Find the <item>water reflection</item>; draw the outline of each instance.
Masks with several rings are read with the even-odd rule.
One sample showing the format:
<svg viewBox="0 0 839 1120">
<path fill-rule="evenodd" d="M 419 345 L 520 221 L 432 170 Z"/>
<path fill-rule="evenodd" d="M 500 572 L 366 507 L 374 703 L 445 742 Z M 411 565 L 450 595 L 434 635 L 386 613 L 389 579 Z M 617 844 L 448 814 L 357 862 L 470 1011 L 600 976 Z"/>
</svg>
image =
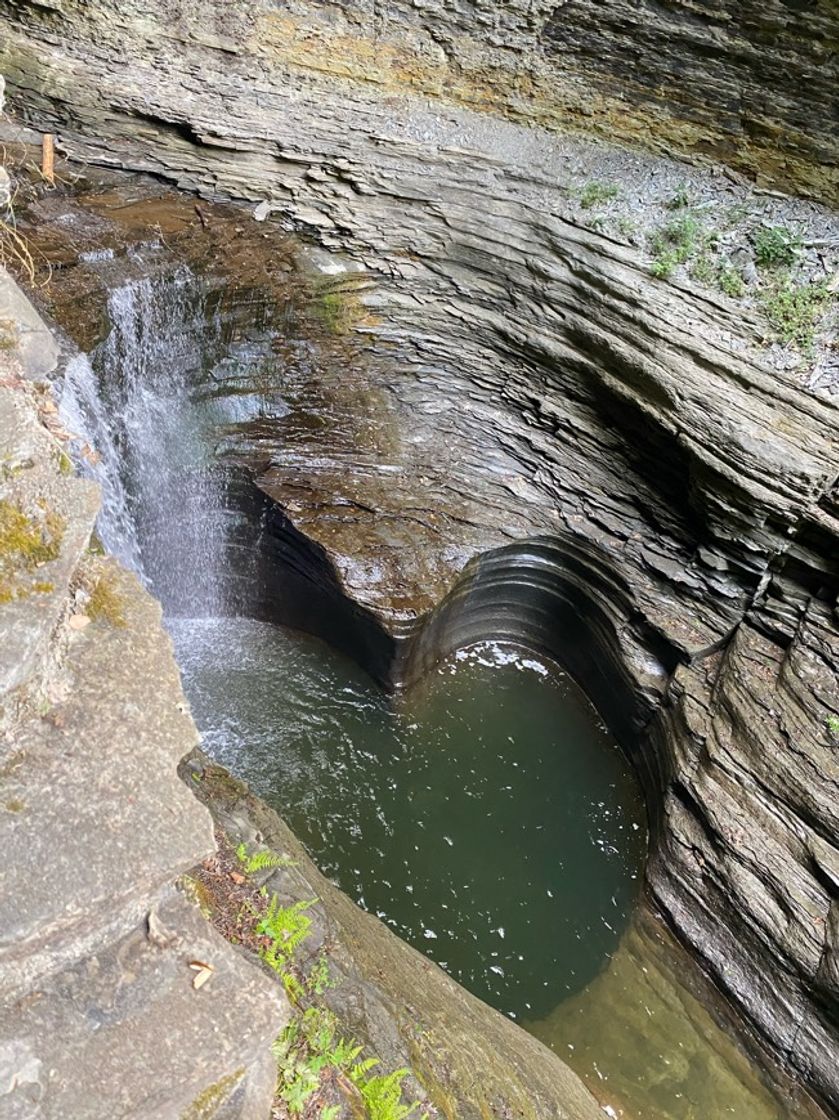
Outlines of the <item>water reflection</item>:
<svg viewBox="0 0 839 1120">
<path fill-rule="evenodd" d="M 781 1104 L 760 1078 L 748 1059 L 736 1048 L 707 1009 L 685 986 L 685 977 L 675 970 L 682 957 L 674 954 L 661 930 L 635 919 L 604 971 L 582 992 L 564 1001 L 545 1019 L 524 1023 L 525 1027 L 558 1053 L 584 1079 L 611 1116 L 650 1120 L 724 1120 L 729 1116 L 745 1120 L 780 1120 L 805 1115 L 790 1100 Z"/>
</svg>

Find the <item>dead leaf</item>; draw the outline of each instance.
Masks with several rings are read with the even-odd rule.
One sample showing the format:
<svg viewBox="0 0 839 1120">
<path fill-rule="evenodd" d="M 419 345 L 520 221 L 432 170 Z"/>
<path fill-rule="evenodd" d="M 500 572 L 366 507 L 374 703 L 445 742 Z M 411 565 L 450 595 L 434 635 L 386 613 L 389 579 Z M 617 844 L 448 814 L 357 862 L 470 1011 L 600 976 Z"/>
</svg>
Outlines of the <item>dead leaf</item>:
<svg viewBox="0 0 839 1120">
<path fill-rule="evenodd" d="M 213 971 L 210 967 L 202 969 L 196 973 L 193 979 L 193 989 L 198 990 L 212 977 Z"/>
<path fill-rule="evenodd" d="M 68 620 L 68 625 L 71 629 L 79 631 L 85 628 L 91 621 L 89 616 L 82 614 L 74 614 Z"/>
<path fill-rule="evenodd" d="M 230 877 L 234 883 L 238 885 L 245 882 L 245 876 L 235 871 L 230 871 Z"/>
</svg>

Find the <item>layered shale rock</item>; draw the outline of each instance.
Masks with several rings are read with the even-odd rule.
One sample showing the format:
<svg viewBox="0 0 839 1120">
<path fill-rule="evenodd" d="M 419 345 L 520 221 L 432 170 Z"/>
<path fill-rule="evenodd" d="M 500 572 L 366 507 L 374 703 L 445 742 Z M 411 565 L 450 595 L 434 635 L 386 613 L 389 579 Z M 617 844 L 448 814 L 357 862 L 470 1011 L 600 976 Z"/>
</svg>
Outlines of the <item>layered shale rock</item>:
<svg viewBox="0 0 839 1120">
<path fill-rule="evenodd" d="M 236 13 L 205 3 L 188 16 L 159 0 L 156 4 L 51 9 L 17 3 L 0 62 L 33 119 L 57 130 L 74 156 L 156 172 L 206 194 L 227 194 L 259 203 L 259 217 L 278 213 L 366 266 L 377 285 L 359 296 L 346 290 L 347 322 L 368 337 L 362 354 L 322 395 L 344 417 L 366 404 L 339 436 L 291 411 L 259 485 L 274 504 L 268 535 L 313 586 L 352 600 L 363 619 L 370 667 L 395 681 L 477 634 L 528 637 L 571 665 L 613 724 L 644 775 L 654 827 L 650 896 L 767 1043 L 825 1101 L 839 1108 L 837 765 L 837 408 L 834 400 L 805 391 L 795 373 L 762 365 L 756 321 L 726 300 L 682 285 L 653 285 L 634 250 L 561 216 L 556 187 L 566 154 L 546 136 L 451 108 L 426 107 L 354 84 L 316 83 L 314 68 L 375 79 L 387 29 L 374 41 L 348 31 L 353 50 L 337 49 L 351 21 L 335 7 L 312 16 L 302 39 L 294 11 Z M 829 169 L 815 170 L 826 118 L 822 74 L 807 82 L 809 104 L 769 95 L 764 76 L 780 42 L 791 74 L 807 52 L 790 9 L 764 5 L 753 35 L 748 8 L 681 11 L 685 66 L 718 51 L 713 88 L 670 99 L 660 69 L 675 40 L 620 27 L 620 7 L 585 33 L 573 21 L 587 6 L 570 3 L 554 12 L 495 5 L 469 8 L 480 53 L 542 68 L 561 55 L 585 102 L 614 97 L 613 43 L 634 41 L 634 94 L 613 126 L 637 132 L 642 101 L 666 136 L 677 132 L 745 166 L 765 165 L 768 133 L 782 127 L 788 150 L 775 178 L 828 191 Z M 451 73 L 449 32 L 458 15 L 435 19 L 441 68 Z M 466 40 L 457 38 L 456 68 L 471 83 Z M 425 83 L 394 61 L 387 83 Z M 829 41 L 830 20 L 810 20 L 806 37 Z M 424 35 L 422 18 L 405 16 L 405 42 Z M 306 47 L 308 76 L 288 77 Z M 530 58 L 523 47 L 539 36 L 546 53 Z M 358 69 L 359 42 L 370 44 L 369 67 Z"/>
<path fill-rule="evenodd" d="M 838 197 L 836 129 L 839 23 L 832 0 L 801 7 L 780 0 L 689 3 L 684 0 L 600 3 L 595 0 L 473 0 L 455 4 L 434 0 L 361 0 L 284 0 L 283 4 L 263 0 L 244 9 L 170 2 L 163 7 L 167 37 L 204 46 L 229 57 L 254 56 L 262 67 L 289 66 L 305 74 L 346 77 L 391 90 L 408 89 L 537 123 L 578 126 L 667 151 L 682 150 L 695 157 L 721 160 L 761 178 L 829 200 Z M 125 33 L 125 42 L 142 41 L 154 28 L 154 12 L 134 2 L 109 13 L 107 4 L 79 5 L 46 0 L 10 0 L 24 28 L 44 38 Z M 30 80 L 43 81 L 52 63 L 39 50 L 31 60 L 20 44 L 10 44 L 8 56 Z"/>
</svg>

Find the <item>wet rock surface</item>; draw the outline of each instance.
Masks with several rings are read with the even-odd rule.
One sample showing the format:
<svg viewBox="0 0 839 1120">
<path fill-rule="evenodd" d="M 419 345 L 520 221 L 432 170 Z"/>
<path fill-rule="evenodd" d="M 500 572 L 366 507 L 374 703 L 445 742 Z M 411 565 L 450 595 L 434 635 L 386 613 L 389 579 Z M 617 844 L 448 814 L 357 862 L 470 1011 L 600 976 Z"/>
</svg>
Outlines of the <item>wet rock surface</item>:
<svg viewBox="0 0 839 1120">
<path fill-rule="evenodd" d="M 277 41 L 241 17 L 215 29 L 148 17 L 142 37 L 131 9 L 120 25 L 94 7 L 79 22 L 22 15 L 52 49 L 69 34 L 60 72 L 16 38 L 4 53 L 23 102 L 44 123 L 64 118 L 64 141 L 76 155 L 156 172 L 207 194 L 224 193 L 259 203 L 367 267 L 378 283 L 361 298 L 375 325 L 350 306 L 349 323 L 368 338 L 364 356 L 330 386 L 320 425 L 293 408 L 260 485 L 278 507 L 272 534 L 312 583 L 358 601 L 372 633 L 377 675 L 396 677 L 449 643 L 516 625 L 509 601 L 537 604 L 541 640 L 576 672 L 623 738 L 645 778 L 656 838 L 647 881 L 652 899 L 782 1061 L 831 1106 L 837 1108 L 837 741 L 837 405 L 827 396 L 806 391 L 796 373 L 762 364 L 758 323 L 727 300 L 682 284 L 652 285 L 637 251 L 556 212 L 551 149 L 543 139 L 438 108 L 415 114 L 354 84 L 333 88 L 279 79 Z M 124 38 L 160 44 L 163 25 L 179 47 L 177 67 L 143 50 L 125 67 Z M 584 618 L 570 655 L 554 621 Z M 333 410 L 347 423 L 337 436 L 328 421 Z"/>
<path fill-rule="evenodd" d="M 0 878 L 0 1115 L 10 1118 L 157 1117 L 264 1117 L 273 1095 L 274 1065 L 269 1046 L 287 1016 L 286 1005 L 266 980 L 231 949 L 172 885 L 180 874 L 213 848 L 211 821 L 176 775 L 177 762 L 197 741 L 158 606 L 134 577 L 90 551 L 90 539 L 99 502 L 98 487 L 75 476 L 49 389 L 27 381 L 17 350 L 9 348 L 0 353 L 0 558 L 3 580 L 0 602 L 0 838 L 4 854 Z M 189 961 L 212 961 L 213 982 L 196 991 Z"/>
</svg>

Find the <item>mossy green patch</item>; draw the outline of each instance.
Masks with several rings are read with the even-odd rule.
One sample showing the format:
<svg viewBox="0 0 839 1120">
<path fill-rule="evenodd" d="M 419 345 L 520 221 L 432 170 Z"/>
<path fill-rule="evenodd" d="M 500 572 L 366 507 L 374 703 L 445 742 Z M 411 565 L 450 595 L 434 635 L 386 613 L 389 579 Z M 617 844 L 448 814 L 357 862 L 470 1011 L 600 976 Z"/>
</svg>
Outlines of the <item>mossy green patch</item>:
<svg viewBox="0 0 839 1120">
<path fill-rule="evenodd" d="M 49 581 L 31 580 L 32 573 L 42 565 L 55 560 L 59 556 L 66 524 L 62 518 L 41 503 L 39 514 L 31 517 L 20 505 L 0 498 L 0 603 L 7 603 L 34 593 L 47 593 L 54 588 Z"/>
<path fill-rule="evenodd" d="M 199 1094 L 182 1114 L 180 1120 L 211 1120 L 236 1086 L 242 1079 L 245 1073 L 243 1066 L 210 1085 Z"/>
<path fill-rule="evenodd" d="M 14 323 L 10 320 L 0 320 L 0 350 L 5 351 L 11 351 L 15 349 L 17 344 L 17 331 Z"/>
<path fill-rule="evenodd" d="M 329 336 L 346 336 L 358 324 L 369 320 L 359 296 L 358 288 L 367 282 L 363 276 L 351 274 L 339 277 L 319 276 L 310 280 L 311 295 L 309 306 L 312 317 Z"/>
<path fill-rule="evenodd" d="M 58 467 L 61 474 L 66 476 L 72 474 L 74 469 L 72 460 L 66 452 L 59 448 L 55 454 Z"/>
<path fill-rule="evenodd" d="M 238 802 L 248 789 L 221 766 L 208 765 L 202 772 L 201 779 L 207 798 L 211 801 L 230 806 Z"/>
<path fill-rule="evenodd" d="M 123 599 L 116 587 L 116 579 L 114 573 L 111 569 L 105 569 L 100 575 L 92 589 L 87 607 L 87 613 L 91 619 L 95 621 L 102 620 L 115 627 L 124 627 L 126 624 Z"/>
<path fill-rule="evenodd" d="M 205 918 L 211 919 L 213 911 L 213 901 L 212 894 L 204 883 L 189 875 L 182 875 L 178 882 L 180 888 L 193 904 L 197 906 Z"/>
</svg>

